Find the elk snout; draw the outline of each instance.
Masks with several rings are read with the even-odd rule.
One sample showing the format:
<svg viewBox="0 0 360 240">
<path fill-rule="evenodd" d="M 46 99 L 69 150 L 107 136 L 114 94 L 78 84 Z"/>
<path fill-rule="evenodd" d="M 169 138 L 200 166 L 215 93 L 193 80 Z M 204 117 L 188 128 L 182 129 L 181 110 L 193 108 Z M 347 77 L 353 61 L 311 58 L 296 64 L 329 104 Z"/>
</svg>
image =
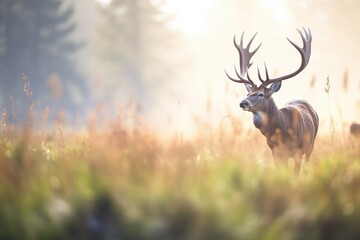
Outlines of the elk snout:
<svg viewBox="0 0 360 240">
<path fill-rule="evenodd" d="M 249 101 L 245 99 L 246 100 L 244 100 L 240 103 L 240 107 L 244 110 L 248 110 L 251 106 L 251 105 Z"/>
</svg>

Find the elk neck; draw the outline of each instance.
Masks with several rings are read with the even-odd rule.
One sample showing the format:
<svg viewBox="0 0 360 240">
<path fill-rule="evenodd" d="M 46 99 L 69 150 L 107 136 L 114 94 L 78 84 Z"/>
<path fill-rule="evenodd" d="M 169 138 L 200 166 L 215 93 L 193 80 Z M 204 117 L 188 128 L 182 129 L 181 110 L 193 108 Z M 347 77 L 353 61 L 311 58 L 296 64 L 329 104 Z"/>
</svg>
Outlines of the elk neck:
<svg viewBox="0 0 360 240">
<path fill-rule="evenodd" d="M 280 116 L 281 114 L 272 97 L 270 97 L 267 108 L 265 111 L 261 111 L 255 112 L 253 114 L 253 122 L 256 128 L 257 128 L 261 131 L 263 135 L 267 136 L 272 133 L 272 130 L 276 129 L 280 124 L 281 126 L 281 118 Z"/>
</svg>

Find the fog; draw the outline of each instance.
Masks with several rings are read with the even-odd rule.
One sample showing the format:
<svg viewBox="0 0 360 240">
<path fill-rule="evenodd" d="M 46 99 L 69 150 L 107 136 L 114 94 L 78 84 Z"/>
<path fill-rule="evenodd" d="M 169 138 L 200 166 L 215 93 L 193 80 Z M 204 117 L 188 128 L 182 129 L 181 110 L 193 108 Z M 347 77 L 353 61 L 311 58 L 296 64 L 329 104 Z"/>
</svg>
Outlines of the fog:
<svg viewBox="0 0 360 240">
<path fill-rule="evenodd" d="M 296 29 L 303 27 L 310 29 L 313 37 L 311 59 L 305 70 L 295 77 L 283 82 L 281 90 L 273 96 L 279 108 L 292 99 L 307 99 L 319 113 L 322 132 L 326 131 L 331 117 L 337 125 L 343 127 L 360 117 L 360 70 L 358 66 L 360 51 L 359 11 L 360 1 L 314 0 L 259 0 L 253 1 L 228 0 L 192 1 L 168 0 L 164 1 L 146 0 L 123 1 L 57 0 L 43 2 L 60 2 L 59 7 L 50 6 L 46 9 L 51 15 L 63 14 L 62 19 L 41 18 L 24 29 L 22 24 L 29 23 L 39 1 L 23 1 L 18 0 L 12 6 L 6 1 L 1 1 L 1 82 L 1 107 L 11 113 L 9 96 L 14 96 L 17 112 L 31 104 L 23 92 L 24 76 L 28 79 L 33 92 L 32 101 L 39 114 L 48 106 L 54 118 L 62 111 L 69 125 L 75 128 L 87 126 L 89 117 L 96 111 L 99 127 L 117 114 L 120 109 L 134 108 L 149 126 L 168 135 L 182 132 L 186 138 L 195 133 L 200 125 L 216 128 L 228 116 L 242 118 L 245 126 L 252 126 L 252 115 L 239 109 L 239 103 L 246 95 L 245 86 L 227 80 L 224 70 L 235 77 L 234 66 L 239 66 L 237 52 L 232 41 L 235 34 L 239 38 L 244 30 L 246 43 L 254 33 L 258 33 L 253 45 L 263 44 L 254 58 L 250 74 L 256 80 L 256 65 L 264 73 L 263 65 L 265 60 L 271 77 L 284 75 L 297 69 L 300 62 L 300 56 L 294 47 L 287 41 L 286 36 L 301 46 L 301 39 Z M 324 90 L 327 77 L 330 81 L 330 93 L 326 94 Z M 54 41 L 68 47 L 55 47 Z M 22 113 L 18 113 L 17 121 L 21 122 Z M 43 40 L 38 36 L 45 36 L 47 40 Z M 51 34 L 57 34 L 53 40 Z M 39 28 L 43 25 L 49 28 Z"/>
</svg>

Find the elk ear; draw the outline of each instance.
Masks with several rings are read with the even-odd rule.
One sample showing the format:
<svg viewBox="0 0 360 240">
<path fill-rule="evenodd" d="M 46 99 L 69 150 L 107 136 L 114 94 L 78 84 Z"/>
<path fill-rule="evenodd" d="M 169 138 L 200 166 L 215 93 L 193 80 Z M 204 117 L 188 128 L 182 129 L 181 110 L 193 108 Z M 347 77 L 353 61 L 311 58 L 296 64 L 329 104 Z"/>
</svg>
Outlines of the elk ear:
<svg viewBox="0 0 360 240">
<path fill-rule="evenodd" d="M 250 92 L 252 88 L 252 85 L 246 83 L 244 84 L 245 86 L 247 91 Z"/>
<path fill-rule="evenodd" d="M 270 87 L 270 90 L 271 94 L 272 94 L 278 91 L 281 87 L 281 85 L 282 81 L 277 82 L 273 83 Z"/>
</svg>

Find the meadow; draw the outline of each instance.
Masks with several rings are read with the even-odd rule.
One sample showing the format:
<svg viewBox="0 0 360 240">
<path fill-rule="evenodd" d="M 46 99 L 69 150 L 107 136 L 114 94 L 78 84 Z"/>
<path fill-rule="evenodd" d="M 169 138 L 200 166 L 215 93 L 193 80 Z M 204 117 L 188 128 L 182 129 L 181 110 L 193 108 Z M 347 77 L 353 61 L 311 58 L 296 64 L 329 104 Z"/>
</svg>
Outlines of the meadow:
<svg viewBox="0 0 360 240">
<path fill-rule="evenodd" d="M 15 114 L 3 110 L 0 145 L 0 239 L 255 239 L 360 239 L 360 158 L 358 142 L 349 135 L 347 129 L 327 133 L 318 136 L 311 161 L 306 163 L 298 177 L 288 170 L 275 168 L 265 140 L 257 130 L 244 128 L 240 119 L 229 116 L 225 124 L 202 131 L 189 140 L 185 140 L 177 133 L 173 138 L 165 140 L 135 114 L 129 114 L 130 109 L 123 109 L 114 120 L 101 129 L 96 126 L 96 113 L 84 131 L 68 130 L 59 120 L 50 128 L 34 128 L 34 121 L 46 122 L 46 110 L 43 117 L 34 118 L 30 109 L 27 121 L 21 126 L 11 125 L 11 116 Z M 206 125 L 198 129 L 207 129 Z"/>
</svg>

